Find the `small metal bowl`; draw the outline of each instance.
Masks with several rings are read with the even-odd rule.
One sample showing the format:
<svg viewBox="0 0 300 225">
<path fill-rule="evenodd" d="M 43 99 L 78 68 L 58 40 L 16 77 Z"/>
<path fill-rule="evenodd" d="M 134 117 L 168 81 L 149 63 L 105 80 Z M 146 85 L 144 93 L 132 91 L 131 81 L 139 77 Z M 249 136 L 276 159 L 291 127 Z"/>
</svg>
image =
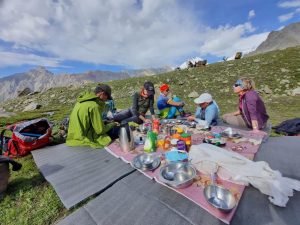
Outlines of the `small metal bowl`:
<svg viewBox="0 0 300 225">
<path fill-rule="evenodd" d="M 134 157 L 131 163 L 134 168 L 139 169 L 145 171 L 150 171 L 154 170 L 159 167 L 161 161 L 159 156 L 157 154 L 151 153 L 143 153 Z"/>
<path fill-rule="evenodd" d="M 227 138 L 238 139 L 244 137 L 239 133 L 235 132 L 231 133 L 224 131 L 221 133 L 221 136 Z"/>
<path fill-rule="evenodd" d="M 159 178 L 159 180 L 168 185 L 175 188 L 184 188 L 190 186 L 193 182 L 193 180 L 196 176 L 196 172 L 195 168 L 188 163 L 182 162 L 173 162 L 164 166 L 160 169 Z"/>
<path fill-rule="evenodd" d="M 214 207 L 224 212 L 229 212 L 235 207 L 237 203 L 235 198 L 231 192 L 227 189 L 220 186 L 214 185 L 209 185 L 204 188 L 204 195 L 207 201 Z"/>
</svg>

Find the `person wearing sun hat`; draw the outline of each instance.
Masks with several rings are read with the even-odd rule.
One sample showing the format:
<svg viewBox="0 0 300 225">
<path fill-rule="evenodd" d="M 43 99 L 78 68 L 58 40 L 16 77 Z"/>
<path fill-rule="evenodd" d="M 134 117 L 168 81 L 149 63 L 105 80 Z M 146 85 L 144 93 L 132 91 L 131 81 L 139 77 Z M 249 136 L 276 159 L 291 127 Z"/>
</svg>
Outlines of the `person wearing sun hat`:
<svg viewBox="0 0 300 225">
<path fill-rule="evenodd" d="M 234 93 L 238 94 L 239 100 L 238 111 L 231 113 L 226 114 L 222 117 L 225 123 L 241 127 L 246 127 L 250 128 L 254 131 L 264 130 L 269 129 L 267 126 L 267 122 L 269 118 L 267 114 L 266 109 L 264 103 L 259 95 L 255 90 L 255 86 L 254 81 L 248 78 L 244 77 L 237 80 L 234 85 L 233 88 Z"/>
<path fill-rule="evenodd" d="M 209 127 L 210 126 L 214 126 L 218 124 L 219 112 L 219 108 L 217 104 L 209 93 L 202 93 L 198 98 L 194 99 L 194 101 L 197 106 L 196 112 L 194 116 L 192 116 L 188 117 L 188 120 L 193 121 L 193 120 L 206 125 Z"/>
<path fill-rule="evenodd" d="M 181 116 L 184 116 L 184 109 L 183 111 L 184 102 L 182 102 L 180 98 L 176 96 L 172 98 L 169 98 L 168 96 L 170 89 L 169 85 L 165 84 L 162 84 L 160 87 L 160 91 L 161 93 L 157 101 L 157 107 L 159 111 L 160 109 L 160 115 L 161 117 L 169 119 L 174 118 L 177 112 L 178 111 Z"/>
<path fill-rule="evenodd" d="M 146 82 L 145 82 L 140 92 L 138 92 L 134 93 L 133 98 L 133 103 L 131 108 L 120 111 L 122 112 L 117 113 L 113 116 L 113 120 L 122 124 L 123 123 L 134 122 L 138 124 L 141 124 L 145 122 L 151 122 L 151 120 L 146 118 L 146 114 L 149 109 L 150 111 L 152 120 L 153 119 L 155 119 L 154 104 L 154 99 L 155 91 L 153 83 L 149 81 L 148 81 Z"/>
</svg>

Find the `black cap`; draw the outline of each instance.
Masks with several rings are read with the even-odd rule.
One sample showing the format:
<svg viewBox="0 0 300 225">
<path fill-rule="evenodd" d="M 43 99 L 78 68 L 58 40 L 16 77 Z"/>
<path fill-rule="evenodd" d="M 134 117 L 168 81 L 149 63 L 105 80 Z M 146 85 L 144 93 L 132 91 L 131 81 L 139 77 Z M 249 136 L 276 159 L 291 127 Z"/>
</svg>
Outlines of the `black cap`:
<svg viewBox="0 0 300 225">
<path fill-rule="evenodd" d="M 96 94 L 102 91 L 105 92 L 105 93 L 110 101 L 112 99 L 111 94 L 111 87 L 105 84 L 98 84 L 94 91 L 95 93 Z"/>
<path fill-rule="evenodd" d="M 147 91 L 149 95 L 154 95 L 155 93 L 155 91 L 154 86 L 152 82 L 147 81 L 147 82 L 144 83 L 144 87 Z"/>
</svg>

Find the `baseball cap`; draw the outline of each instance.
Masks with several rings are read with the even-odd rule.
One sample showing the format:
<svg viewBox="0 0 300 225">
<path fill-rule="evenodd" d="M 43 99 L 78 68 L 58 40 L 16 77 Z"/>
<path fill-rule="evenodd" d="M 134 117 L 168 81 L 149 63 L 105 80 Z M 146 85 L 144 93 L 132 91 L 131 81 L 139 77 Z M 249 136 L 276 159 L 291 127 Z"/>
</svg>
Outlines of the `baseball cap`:
<svg viewBox="0 0 300 225">
<path fill-rule="evenodd" d="M 111 94 L 111 87 L 109 85 L 103 84 L 98 84 L 94 91 L 95 93 L 96 94 L 102 91 L 106 93 L 105 94 L 107 95 L 108 100 L 111 100 L 112 99 Z"/>
<path fill-rule="evenodd" d="M 160 87 L 160 91 L 162 92 L 168 90 L 169 88 L 170 87 L 166 84 L 162 84 Z"/>
<path fill-rule="evenodd" d="M 205 93 L 201 94 L 198 98 L 194 99 L 194 101 L 196 104 L 200 104 L 206 102 L 208 103 L 213 101 L 212 96 L 208 93 Z"/>
<path fill-rule="evenodd" d="M 154 86 L 152 82 L 147 81 L 147 82 L 144 83 L 144 87 L 147 91 L 149 95 L 154 95 L 155 93 L 155 91 Z"/>
</svg>

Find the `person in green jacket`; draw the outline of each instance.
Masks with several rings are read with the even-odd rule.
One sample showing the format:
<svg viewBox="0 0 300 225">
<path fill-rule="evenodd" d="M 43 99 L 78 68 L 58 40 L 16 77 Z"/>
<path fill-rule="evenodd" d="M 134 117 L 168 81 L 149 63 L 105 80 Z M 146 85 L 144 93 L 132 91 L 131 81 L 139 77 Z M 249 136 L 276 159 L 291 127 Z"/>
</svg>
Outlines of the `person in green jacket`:
<svg viewBox="0 0 300 225">
<path fill-rule="evenodd" d="M 120 127 L 116 127 L 117 123 L 112 123 L 104 124 L 101 116 L 103 111 L 105 107 L 105 101 L 111 98 L 111 89 L 108 85 L 104 84 L 99 84 L 95 89 L 94 93 L 90 92 L 84 92 L 80 94 L 70 116 L 70 120 L 69 124 L 68 133 L 66 141 L 66 145 L 71 146 L 89 146 L 95 148 L 102 148 L 106 146 L 114 139 L 118 138 L 119 128 Z"/>
</svg>

